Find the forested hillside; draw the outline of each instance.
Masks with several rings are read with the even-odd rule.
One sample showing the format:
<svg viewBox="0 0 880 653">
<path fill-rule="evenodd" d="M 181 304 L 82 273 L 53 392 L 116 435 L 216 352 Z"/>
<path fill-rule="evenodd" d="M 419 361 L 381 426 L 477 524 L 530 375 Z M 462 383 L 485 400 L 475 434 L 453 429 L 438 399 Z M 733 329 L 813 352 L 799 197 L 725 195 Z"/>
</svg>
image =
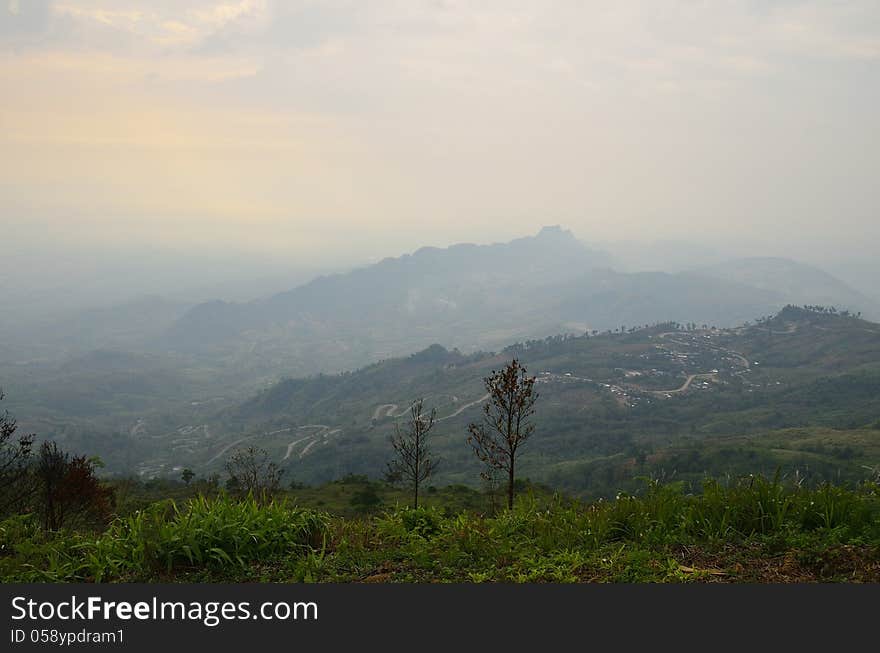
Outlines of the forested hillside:
<svg viewBox="0 0 880 653">
<path fill-rule="evenodd" d="M 827 309 L 789 307 L 778 314 L 734 329 L 716 329 L 708 325 L 668 323 L 523 342 L 496 353 L 465 354 L 436 345 L 410 356 L 383 361 L 351 373 L 284 380 L 229 408 L 210 403 L 186 407 L 190 421 L 142 420 L 129 434 L 110 436 L 68 432 L 65 439 L 73 449 L 101 453 L 111 472 L 176 477 L 186 465 L 204 476 L 221 469 L 226 458 L 239 447 L 258 446 L 298 482 L 319 483 L 352 474 L 381 477 L 389 454 L 389 437 L 413 400 L 424 397 L 426 407 L 438 410 L 434 445 L 443 459 L 434 481 L 479 485 L 479 465 L 465 445 L 467 425 L 479 417 L 485 398 L 484 377 L 516 356 L 537 379 L 536 433 L 522 453 L 520 475 L 586 496 L 606 495 L 646 474 L 687 475 L 772 472 L 779 466 L 817 481 L 829 478 L 859 479 L 876 466 L 880 420 L 880 325 Z"/>
</svg>

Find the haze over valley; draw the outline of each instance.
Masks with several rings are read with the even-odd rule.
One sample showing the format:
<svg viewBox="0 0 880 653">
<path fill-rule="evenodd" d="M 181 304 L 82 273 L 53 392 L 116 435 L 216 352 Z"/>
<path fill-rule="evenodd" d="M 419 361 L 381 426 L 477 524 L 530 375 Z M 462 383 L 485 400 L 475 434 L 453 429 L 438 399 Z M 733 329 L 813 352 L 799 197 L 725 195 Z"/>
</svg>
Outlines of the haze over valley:
<svg viewBox="0 0 880 653">
<path fill-rule="evenodd" d="M 69 309 L 41 323 L 9 324 L 0 366 L 9 407 L 27 430 L 103 457 L 110 475 L 177 477 L 184 466 L 213 474 L 237 447 L 257 443 L 302 482 L 323 482 L 349 474 L 380 475 L 389 431 L 417 396 L 438 410 L 442 449 L 450 453 L 437 481 L 469 483 L 475 476 L 474 464 L 457 445 L 485 399 L 481 378 L 512 355 L 521 358 L 538 377 L 547 434 L 523 462 L 532 477 L 576 492 L 597 491 L 609 484 L 601 474 L 623 475 L 627 454 L 653 452 L 662 459 L 694 433 L 711 440 L 795 426 L 839 428 L 872 423 L 872 389 L 880 357 L 880 332 L 878 303 L 820 268 L 781 257 L 738 257 L 675 271 L 628 271 L 615 255 L 586 244 L 562 226 L 545 226 L 536 233 L 505 243 L 423 247 L 411 253 L 329 274 L 247 300 L 146 296 L 91 309 Z M 820 383 L 831 383 L 829 413 L 848 407 L 852 412 L 837 420 L 819 412 L 817 403 L 802 404 L 800 397 Z M 853 395 L 846 388 L 861 373 L 867 385 Z M 832 314 L 785 306 L 835 307 Z M 839 350 L 843 362 L 827 358 Z"/>
<path fill-rule="evenodd" d="M 541 383 L 542 442 L 524 451 L 522 470 L 575 492 L 604 492 L 614 485 L 594 465 L 626 479 L 626 464 L 663 466 L 671 447 L 697 448 L 716 463 L 715 438 L 745 438 L 794 427 L 860 431 L 828 438 L 857 440 L 874 423 L 875 341 L 880 309 L 878 189 L 878 9 L 874 2 L 542 2 L 357 2 L 31 0 L 0 5 L 0 78 L 8 92 L 0 109 L 0 222 L 0 389 L 21 430 L 103 460 L 106 477 L 177 478 L 184 466 L 203 476 L 216 473 L 241 446 L 259 442 L 293 478 L 315 484 L 351 473 L 381 476 L 390 433 L 418 395 L 437 408 L 445 458 L 437 482 L 480 484 L 464 443 L 467 426 L 482 410 L 481 378 L 517 354 Z M 853 445 L 853 461 L 870 466 L 870 446 Z M 800 401 L 825 383 L 829 391 L 807 405 Z"/>
</svg>

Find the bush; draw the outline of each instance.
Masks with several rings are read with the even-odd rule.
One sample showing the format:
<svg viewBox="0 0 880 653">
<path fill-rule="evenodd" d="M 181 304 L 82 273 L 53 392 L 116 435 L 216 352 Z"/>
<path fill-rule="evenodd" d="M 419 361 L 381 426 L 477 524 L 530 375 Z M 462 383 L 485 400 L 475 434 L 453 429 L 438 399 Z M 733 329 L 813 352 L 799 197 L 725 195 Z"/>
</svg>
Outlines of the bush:
<svg viewBox="0 0 880 653">
<path fill-rule="evenodd" d="M 372 484 L 368 484 L 355 492 L 350 499 L 350 505 L 359 513 L 368 513 L 377 510 L 382 504 L 382 500 L 375 488 Z"/>
<path fill-rule="evenodd" d="M 80 580 L 88 576 L 88 564 L 81 554 L 82 536 L 65 532 L 47 532 L 43 530 L 37 516 L 32 514 L 16 515 L 0 522 L 0 582 L 60 582 Z"/>
<path fill-rule="evenodd" d="M 275 556 L 299 557 L 323 545 L 329 518 L 321 513 L 295 508 L 283 502 L 258 503 L 251 497 L 243 501 L 199 498 L 191 500 L 182 510 L 172 501 L 160 502 L 124 518 L 117 518 L 103 534 L 95 538 L 62 532 L 44 535 L 34 531 L 36 525 L 30 517 L 20 517 L 0 523 L 0 550 L 12 557 L 0 569 L 4 581 L 22 581 L 133 580 L 154 578 L 158 573 L 202 567 L 216 569 L 232 565 L 242 567 L 251 562 Z"/>
<path fill-rule="evenodd" d="M 446 520 L 438 508 L 421 506 L 417 509 L 407 505 L 388 512 L 376 519 L 376 530 L 383 536 L 392 540 L 401 541 L 429 539 L 438 534 Z"/>
<path fill-rule="evenodd" d="M 209 500 L 203 496 L 190 501 L 185 510 L 181 510 L 172 502 L 163 502 L 115 522 L 106 533 L 96 541 L 90 554 L 96 581 L 111 576 L 136 575 L 163 568 L 168 572 L 177 567 L 239 565 L 276 555 L 298 555 L 322 544 L 327 525 L 327 517 L 320 513 L 294 508 L 283 502 L 257 503 L 252 496 L 241 502 L 223 498 Z"/>
</svg>

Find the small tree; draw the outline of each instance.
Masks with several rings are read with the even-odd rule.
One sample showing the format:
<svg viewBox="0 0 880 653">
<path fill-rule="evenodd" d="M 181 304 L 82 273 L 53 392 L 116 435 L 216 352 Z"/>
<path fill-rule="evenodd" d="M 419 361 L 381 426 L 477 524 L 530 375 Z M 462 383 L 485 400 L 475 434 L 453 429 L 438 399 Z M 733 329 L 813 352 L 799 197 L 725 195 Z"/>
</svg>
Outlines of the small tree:
<svg viewBox="0 0 880 653">
<path fill-rule="evenodd" d="M 36 469 L 43 528 L 49 530 L 99 525 L 107 521 L 111 513 L 114 498 L 112 489 L 102 484 L 94 472 L 100 461 L 82 456 L 71 456 L 59 449 L 55 442 L 44 442 L 40 448 Z"/>
<path fill-rule="evenodd" d="M 516 455 L 520 447 L 532 434 L 535 428 L 531 420 L 537 395 L 534 390 L 535 377 L 528 377 L 526 369 L 514 358 L 503 370 L 493 372 L 483 380 L 489 397 L 484 407 L 482 424 L 472 423 L 468 426 L 469 434 L 467 440 L 477 457 L 489 468 L 506 472 L 507 480 L 508 509 L 513 508 Z"/>
<path fill-rule="evenodd" d="M 0 415 L 0 518 L 12 513 L 18 512 L 22 508 L 33 491 L 34 487 L 30 473 L 34 435 L 30 434 L 16 437 L 17 425 L 16 421 L 7 411 Z M 0 390 L 0 402 L 6 396 Z"/>
<path fill-rule="evenodd" d="M 439 459 L 433 457 L 429 447 L 428 436 L 435 424 L 436 409 L 432 409 L 426 416 L 423 411 L 423 399 L 421 398 L 412 403 L 408 422 L 404 431 L 395 423 L 395 432 L 389 439 L 397 457 L 387 463 L 387 479 L 392 482 L 399 482 L 412 487 L 413 507 L 418 508 L 420 486 L 435 470 L 439 463 Z"/>
<path fill-rule="evenodd" d="M 195 473 L 189 468 L 184 468 L 181 474 L 181 478 L 186 486 L 189 486 L 192 480 L 195 476 Z"/>
<path fill-rule="evenodd" d="M 233 493 L 243 496 L 250 494 L 260 501 L 277 494 L 280 489 L 280 480 L 284 470 L 279 468 L 274 462 L 270 461 L 266 451 L 258 447 L 251 446 L 245 449 L 239 449 L 227 460 L 225 465 L 229 478 L 226 485 Z"/>
</svg>

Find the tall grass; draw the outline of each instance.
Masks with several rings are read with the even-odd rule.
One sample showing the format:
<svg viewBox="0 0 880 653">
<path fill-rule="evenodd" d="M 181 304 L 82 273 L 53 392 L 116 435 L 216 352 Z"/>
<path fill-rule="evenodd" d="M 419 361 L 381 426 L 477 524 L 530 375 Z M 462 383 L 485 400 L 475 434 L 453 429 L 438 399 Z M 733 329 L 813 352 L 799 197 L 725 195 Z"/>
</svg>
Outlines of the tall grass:
<svg viewBox="0 0 880 653">
<path fill-rule="evenodd" d="M 737 544 L 751 538 L 816 533 L 832 536 L 837 540 L 868 541 L 880 544 L 880 498 L 877 486 L 870 484 L 851 490 L 829 485 L 812 490 L 776 478 L 748 477 L 727 487 L 707 479 L 700 494 L 686 494 L 683 485 L 648 482 L 643 492 L 636 495 L 619 495 L 615 500 L 583 505 L 557 498 L 548 506 L 529 495 L 520 496 L 514 508 L 491 519 L 465 513 L 445 518 L 437 509 L 395 509 L 375 521 L 375 530 L 384 540 L 416 550 L 424 550 L 428 541 L 447 559 L 508 559 L 529 551 L 547 555 L 560 552 L 591 551 L 614 545 L 660 548 L 686 544 Z"/>
<path fill-rule="evenodd" d="M 178 577 L 181 572 L 204 570 L 211 576 L 247 578 L 253 562 L 266 560 L 283 561 L 287 580 L 356 580 L 375 568 L 412 568 L 413 579 L 530 580 L 571 580 L 588 577 L 598 568 L 614 571 L 613 578 L 638 579 L 629 570 L 668 565 L 671 578 L 679 573 L 674 554 L 680 546 L 729 547 L 748 542 L 791 550 L 805 543 L 821 547 L 836 543 L 867 544 L 880 551 L 880 491 L 875 483 L 850 489 L 827 485 L 812 490 L 778 478 L 749 477 L 727 485 L 707 479 L 698 494 L 688 493 L 683 485 L 648 481 L 641 492 L 587 505 L 557 497 L 548 502 L 527 494 L 519 497 L 514 509 L 489 518 L 470 512 L 451 514 L 435 508 L 398 508 L 377 516 L 346 520 L 276 502 L 198 498 L 181 507 L 167 500 L 114 522 L 102 535 L 44 535 L 27 516 L 0 523 L 0 576 L 5 580 L 149 580 Z"/>
<path fill-rule="evenodd" d="M 253 498 L 237 501 L 224 497 L 211 499 L 199 497 L 180 507 L 172 501 L 163 501 L 123 518 L 116 519 L 105 532 L 96 538 L 89 539 L 73 534 L 62 535 L 42 544 L 43 570 L 27 565 L 34 572 L 28 580 L 71 580 L 142 579 L 177 570 L 196 567 L 219 568 L 230 566 L 244 567 L 251 562 L 276 556 L 298 557 L 322 545 L 325 538 L 328 520 L 327 515 L 293 507 L 284 502 L 257 503 Z M 17 546 L 27 548 L 27 541 L 20 541 Z"/>
</svg>

